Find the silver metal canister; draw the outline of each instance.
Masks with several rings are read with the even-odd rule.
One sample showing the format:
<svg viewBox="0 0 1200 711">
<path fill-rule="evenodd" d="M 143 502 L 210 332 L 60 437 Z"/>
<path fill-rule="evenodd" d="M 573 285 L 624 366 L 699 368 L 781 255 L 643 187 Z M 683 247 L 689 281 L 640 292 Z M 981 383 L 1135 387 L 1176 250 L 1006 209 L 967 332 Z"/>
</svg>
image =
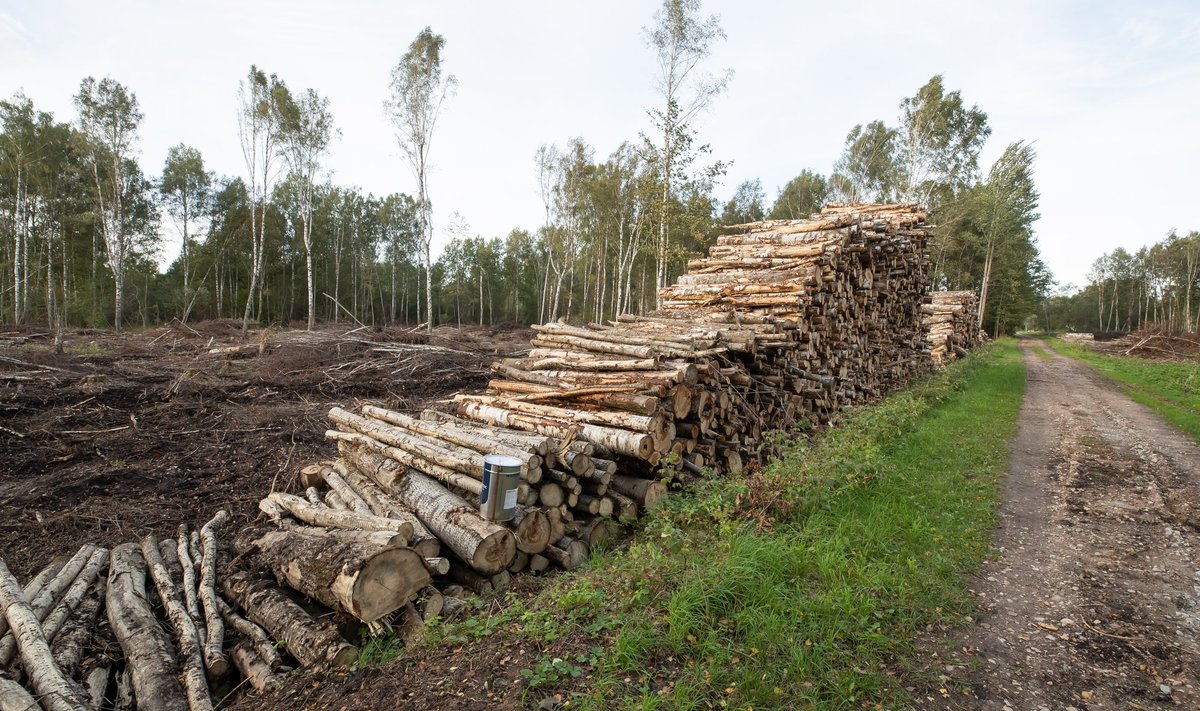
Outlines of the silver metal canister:
<svg viewBox="0 0 1200 711">
<path fill-rule="evenodd" d="M 522 463 L 520 459 L 504 455 L 493 454 L 484 456 L 484 469 L 483 484 L 480 500 L 480 514 L 486 519 L 494 521 L 507 521 L 512 519 L 516 511 L 519 480 Z"/>
</svg>

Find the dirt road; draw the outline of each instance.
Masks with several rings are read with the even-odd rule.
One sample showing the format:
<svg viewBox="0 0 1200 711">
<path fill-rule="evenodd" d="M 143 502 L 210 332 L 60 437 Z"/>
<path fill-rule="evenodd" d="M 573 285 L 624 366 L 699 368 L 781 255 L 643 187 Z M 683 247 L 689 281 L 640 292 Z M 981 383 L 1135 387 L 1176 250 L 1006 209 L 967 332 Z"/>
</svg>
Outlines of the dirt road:
<svg viewBox="0 0 1200 711">
<path fill-rule="evenodd" d="M 943 672 L 944 687 L 924 700 L 927 707 L 989 709 L 1127 709 L 1200 708 L 1200 447 L 1083 365 L 1028 340 L 1022 346 L 1029 379 L 1008 477 L 1004 483 L 1000 526 L 995 537 L 1000 556 L 983 567 L 972 585 L 980 613 L 976 622 L 958 633 Z"/>
</svg>

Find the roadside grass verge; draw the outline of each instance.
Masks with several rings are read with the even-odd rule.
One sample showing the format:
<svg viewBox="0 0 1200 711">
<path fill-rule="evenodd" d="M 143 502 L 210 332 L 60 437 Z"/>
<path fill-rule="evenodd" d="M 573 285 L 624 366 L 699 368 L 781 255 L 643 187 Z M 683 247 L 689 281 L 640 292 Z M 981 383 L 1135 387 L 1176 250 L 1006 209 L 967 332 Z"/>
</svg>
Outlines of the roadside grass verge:
<svg viewBox="0 0 1200 711">
<path fill-rule="evenodd" d="M 1200 443 L 1200 363 L 1175 363 L 1131 356 L 1118 356 L 1099 353 L 1081 345 L 1069 343 L 1056 338 L 1044 341 L 1059 353 L 1084 362 L 1115 383 L 1134 400 L 1152 409 L 1167 421 Z"/>
<path fill-rule="evenodd" d="M 572 709 L 757 709 L 898 707 L 909 702 L 903 687 L 915 679 L 904 659 L 915 637 L 932 624 L 958 624 L 972 611 L 964 577 L 989 553 L 998 489 L 1024 388 L 1024 369 L 1014 342 L 1007 340 L 987 345 L 942 372 L 872 406 L 855 409 L 818 436 L 791 442 L 784 457 L 752 476 L 704 480 L 645 518 L 625 550 L 596 555 L 584 569 L 558 577 L 532 598 L 510 597 L 465 620 L 429 626 L 429 645 L 470 657 L 472 644 L 538 650 L 520 673 L 520 698 L 532 708 L 549 697 Z"/>
</svg>

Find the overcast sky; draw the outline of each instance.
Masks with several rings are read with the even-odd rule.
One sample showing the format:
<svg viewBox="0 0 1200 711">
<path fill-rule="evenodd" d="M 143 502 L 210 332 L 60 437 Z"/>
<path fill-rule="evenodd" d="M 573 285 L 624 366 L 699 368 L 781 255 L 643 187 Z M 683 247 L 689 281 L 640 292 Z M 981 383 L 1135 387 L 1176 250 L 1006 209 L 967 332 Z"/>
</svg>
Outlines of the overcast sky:
<svg viewBox="0 0 1200 711">
<path fill-rule="evenodd" d="M 435 138 L 430 188 L 438 227 L 458 210 L 476 234 L 499 237 L 515 227 L 534 228 L 542 221 L 532 157 L 538 145 L 583 137 L 601 158 L 648 127 L 645 109 L 656 104 L 654 59 L 641 34 L 658 4 L 649 0 L 462 2 L 178 2 L 0 0 L 0 97 L 24 90 L 38 108 L 73 121 L 72 97 L 84 75 L 111 76 L 136 92 L 144 114 L 139 156 L 146 173 L 158 174 L 169 146 L 182 142 L 200 149 L 209 168 L 227 176 L 245 171 L 236 133 L 237 87 L 252 63 L 277 74 L 294 90 L 311 87 L 329 98 L 342 136 L 327 161 L 334 180 L 380 195 L 415 189 L 381 109 L 390 69 L 425 25 L 446 37 L 445 65 L 460 81 Z M 986 110 L 993 133 L 984 155 L 985 169 L 1012 140 L 1036 142 L 1042 219 L 1036 224 L 1043 256 L 1061 283 L 1081 284 L 1093 258 L 1119 245 L 1133 248 L 1154 242 L 1171 229 L 1200 230 L 1200 2 L 1007 1 L 1003 2 L 801 2 L 708 0 L 704 10 L 718 14 L 728 36 L 708 62 L 712 70 L 735 69 L 729 89 L 702 120 L 701 137 L 731 168 L 717 194 L 724 199 L 741 180 L 760 178 L 769 198 L 804 167 L 828 174 L 852 125 L 879 119 L 895 124 L 899 102 L 937 73 L 969 103 Z"/>
</svg>

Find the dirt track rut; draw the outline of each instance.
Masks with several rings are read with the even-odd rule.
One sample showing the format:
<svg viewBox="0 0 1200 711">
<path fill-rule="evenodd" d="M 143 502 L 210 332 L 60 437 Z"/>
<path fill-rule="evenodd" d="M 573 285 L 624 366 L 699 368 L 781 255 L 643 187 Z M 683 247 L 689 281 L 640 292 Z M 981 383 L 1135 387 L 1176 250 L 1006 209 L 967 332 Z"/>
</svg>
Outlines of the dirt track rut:
<svg viewBox="0 0 1200 711">
<path fill-rule="evenodd" d="M 943 674 L 944 687 L 923 700 L 929 708 L 1015 709 L 1131 709 L 1200 708 L 1200 447 L 1087 367 L 1033 342 L 1022 342 L 1028 385 L 1008 475 L 1004 483 L 1000 526 L 994 539 L 1000 555 L 983 567 L 972 585 L 980 613 L 976 622 L 958 633 Z"/>
</svg>

